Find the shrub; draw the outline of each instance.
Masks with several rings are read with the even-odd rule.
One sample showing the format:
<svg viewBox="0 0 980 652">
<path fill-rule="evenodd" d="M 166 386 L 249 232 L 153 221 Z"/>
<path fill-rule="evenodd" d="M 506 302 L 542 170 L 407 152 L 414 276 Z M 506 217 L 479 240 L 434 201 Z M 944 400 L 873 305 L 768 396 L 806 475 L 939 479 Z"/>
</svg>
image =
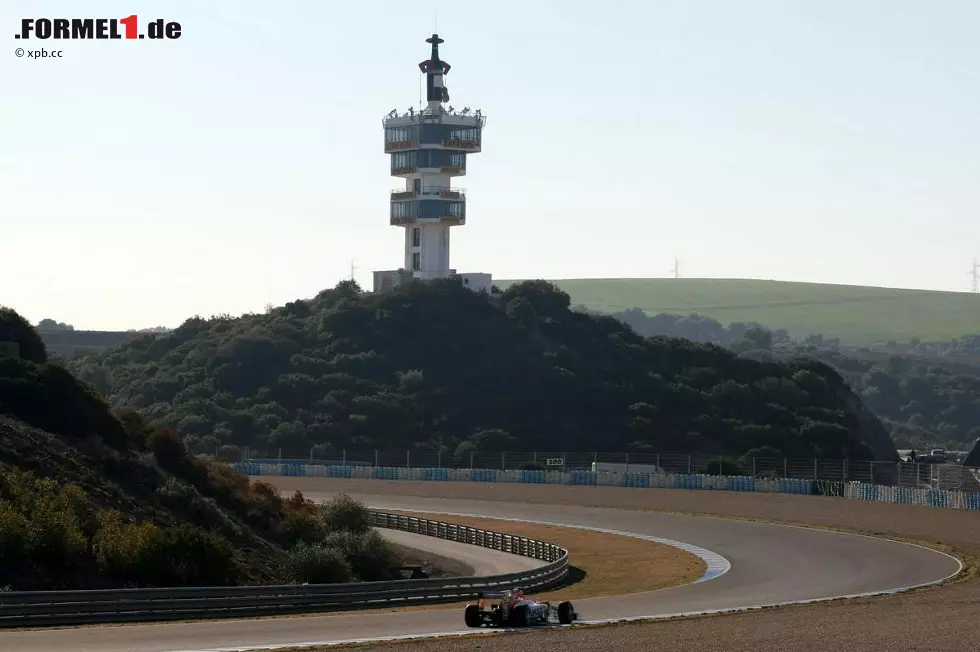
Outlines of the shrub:
<svg viewBox="0 0 980 652">
<path fill-rule="evenodd" d="M 26 538 L 29 525 L 27 518 L 9 501 L 0 500 L 0 557 L 7 563 L 13 562 L 22 557 L 25 549 L 24 543 Z"/>
<path fill-rule="evenodd" d="M 172 528 L 157 529 L 151 538 L 143 558 L 138 561 L 138 566 L 154 586 L 193 586 L 228 585 L 236 583 L 240 572 L 232 547 L 227 540 L 220 536 L 189 525 L 180 525 Z"/>
<path fill-rule="evenodd" d="M 329 534 L 324 541 L 324 545 L 341 551 L 356 576 L 363 581 L 379 581 L 397 579 L 401 561 L 393 546 L 375 531 L 356 533 L 348 531 L 336 531 Z"/>
<path fill-rule="evenodd" d="M 0 494 L 6 498 L 4 536 L 9 546 L 20 545 L 22 555 L 37 563 L 56 569 L 68 569 L 83 563 L 88 551 L 89 535 L 94 529 L 95 522 L 86 492 L 76 484 L 59 485 L 54 479 L 37 479 L 33 474 L 15 470 L 7 474 L 0 489 Z M 20 519 L 14 513 L 19 511 Z"/>
<path fill-rule="evenodd" d="M 773 460 L 781 460 L 784 456 L 783 452 L 771 446 L 764 446 L 751 449 L 744 454 L 740 459 L 741 465 L 747 469 L 753 469 L 753 459 L 763 459 L 768 461 Z"/>
<path fill-rule="evenodd" d="M 324 523 L 315 512 L 306 511 L 288 510 L 285 514 L 282 523 L 282 532 L 287 541 L 294 543 L 306 542 L 311 544 L 320 541 L 327 533 Z"/>
<path fill-rule="evenodd" d="M 712 458 L 706 465 L 705 473 L 709 475 L 736 476 L 744 475 L 745 473 L 737 460 L 729 458 Z"/>
<path fill-rule="evenodd" d="M 283 574 L 286 581 L 292 582 L 318 584 L 350 582 L 352 578 L 352 570 L 342 551 L 336 548 L 326 546 L 321 544 L 311 545 L 300 543 L 288 552 L 283 562 Z"/>
<path fill-rule="evenodd" d="M 234 463 L 241 462 L 244 457 L 244 451 L 240 447 L 232 445 L 221 445 L 217 452 L 217 458 L 223 462 Z"/>
<path fill-rule="evenodd" d="M 213 459 L 187 458 L 183 466 L 181 474 L 195 485 L 201 493 L 213 497 L 222 505 L 243 517 L 247 515 L 249 503 L 249 481 L 247 477 L 237 472 L 226 464 Z"/>
<path fill-rule="evenodd" d="M 98 569 L 103 573 L 111 577 L 120 579 L 129 584 L 143 585 L 147 584 L 147 569 L 142 566 L 150 556 L 149 551 L 159 536 L 159 529 L 154 523 L 125 524 L 119 511 L 113 510 L 105 510 L 99 513 L 99 530 L 92 542 L 92 549 Z"/>
<path fill-rule="evenodd" d="M 325 505 L 323 511 L 323 518 L 326 529 L 332 532 L 343 531 L 358 534 L 366 532 L 370 529 L 370 517 L 368 508 L 355 500 L 347 494 L 340 494 Z"/>
<path fill-rule="evenodd" d="M 187 451 L 183 442 L 175 432 L 169 429 L 157 428 L 150 433 L 147 442 L 148 448 L 154 455 L 161 467 L 170 472 L 177 472 L 187 455 Z"/>
<path fill-rule="evenodd" d="M 284 507 L 283 501 L 274 487 L 263 481 L 251 482 L 248 488 L 248 522 L 259 527 L 270 528 L 281 519 Z"/>
<path fill-rule="evenodd" d="M 233 519 L 229 513 L 221 508 L 213 498 L 201 495 L 196 488 L 174 477 L 170 477 L 163 486 L 156 490 L 162 504 L 168 507 L 176 514 L 194 524 L 210 529 L 217 529 L 227 536 L 235 538 L 241 537 L 244 533 L 241 527 Z"/>
<path fill-rule="evenodd" d="M 151 432 L 151 428 L 141 414 L 133 408 L 123 407 L 114 411 L 114 415 L 121 424 L 128 437 L 135 445 L 140 450 L 147 450 L 147 444 L 149 436 Z"/>
<path fill-rule="evenodd" d="M 546 471 L 548 467 L 538 462 L 527 462 L 522 464 L 518 468 L 521 470 L 527 470 Z"/>
</svg>

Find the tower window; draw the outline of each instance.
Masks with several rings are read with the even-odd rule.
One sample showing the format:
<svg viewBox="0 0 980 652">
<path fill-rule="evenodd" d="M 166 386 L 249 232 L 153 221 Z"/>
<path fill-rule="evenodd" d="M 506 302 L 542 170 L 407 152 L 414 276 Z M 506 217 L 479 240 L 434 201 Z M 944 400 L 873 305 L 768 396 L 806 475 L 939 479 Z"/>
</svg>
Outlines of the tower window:
<svg viewBox="0 0 980 652">
<path fill-rule="evenodd" d="M 413 271 L 418 271 L 421 269 L 420 258 L 420 253 L 415 251 L 412 255 L 412 267 Z"/>
<path fill-rule="evenodd" d="M 420 247 L 420 228 L 416 227 L 412 229 L 412 247 Z"/>
</svg>

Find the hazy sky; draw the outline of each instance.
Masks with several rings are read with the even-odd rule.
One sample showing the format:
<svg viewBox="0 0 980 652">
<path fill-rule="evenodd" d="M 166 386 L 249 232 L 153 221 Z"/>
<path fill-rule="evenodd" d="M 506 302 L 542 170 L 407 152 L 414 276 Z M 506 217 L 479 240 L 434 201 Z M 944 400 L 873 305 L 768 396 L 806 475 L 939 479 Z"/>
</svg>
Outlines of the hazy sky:
<svg viewBox="0 0 980 652">
<path fill-rule="evenodd" d="M 683 0 L 635 2 L 515 1 L 466 2 L 204 1 L 2 1 L 0 35 L 9 48 L 0 61 L 0 300 L 35 322 L 47 316 L 82 328 L 111 329 L 177 324 L 193 314 L 241 313 L 311 295 L 347 276 L 353 259 L 356 279 L 370 289 L 370 270 L 398 268 L 402 261 L 402 231 L 388 225 L 388 191 L 402 183 L 390 177 L 380 118 L 418 103 L 420 72 L 436 12 L 453 106 L 481 108 L 488 118 L 483 153 L 472 156 L 458 185 L 468 190 L 468 225 L 453 230 L 453 267 L 509 278 L 667 277 L 677 254 L 683 276 L 768 278 L 967 291 L 980 211 L 980 7 L 976 0 Z M 184 33 L 178 41 L 26 41 L 13 39 L 23 17 L 125 17 L 180 21 Z M 62 49 L 64 58 L 41 60 L 14 57 L 15 47 Z"/>
</svg>

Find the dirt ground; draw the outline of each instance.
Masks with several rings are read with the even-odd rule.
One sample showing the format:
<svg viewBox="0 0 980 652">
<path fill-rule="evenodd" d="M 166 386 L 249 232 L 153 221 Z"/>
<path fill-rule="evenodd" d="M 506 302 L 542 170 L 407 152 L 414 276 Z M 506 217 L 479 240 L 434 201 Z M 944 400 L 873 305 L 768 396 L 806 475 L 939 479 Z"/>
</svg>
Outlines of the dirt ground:
<svg viewBox="0 0 980 652">
<path fill-rule="evenodd" d="M 537 652 L 579 649 L 611 651 L 626 650 L 694 650 L 708 652 L 748 649 L 774 652 L 853 651 L 975 652 L 980 649 L 980 580 L 977 576 L 977 561 L 980 557 L 980 513 L 948 509 L 854 501 L 837 498 L 725 492 L 546 485 L 486 484 L 262 477 L 283 489 L 503 501 L 655 510 L 803 524 L 902 538 L 937 545 L 962 557 L 970 567 L 961 579 L 937 588 L 899 595 L 660 622 L 532 632 L 490 637 L 388 643 L 360 647 L 366 649 L 404 652 L 511 651 L 517 646 L 533 646 Z"/>
</svg>

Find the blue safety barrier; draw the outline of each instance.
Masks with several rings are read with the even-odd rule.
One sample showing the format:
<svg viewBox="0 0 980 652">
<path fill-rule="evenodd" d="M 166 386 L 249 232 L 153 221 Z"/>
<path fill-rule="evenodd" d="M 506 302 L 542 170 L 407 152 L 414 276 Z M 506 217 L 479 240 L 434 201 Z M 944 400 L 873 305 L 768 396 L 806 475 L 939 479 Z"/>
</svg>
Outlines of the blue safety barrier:
<svg viewBox="0 0 980 652">
<path fill-rule="evenodd" d="M 583 485 L 594 486 L 598 484 L 598 474 L 590 471 L 571 471 L 571 480 L 570 484 L 575 485 Z"/>
<path fill-rule="evenodd" d="M 964 508 L 971 510 L 980 510 L 980 492 L 973 492 L 965 494 L 964 499 Z"/>
<path fill-rule="evenodd" d="M 624 473 L 622 476 L 621 486 L 640 488 L 650 488 L 650 474 L 646 473 Z"/>
<path fill-rule="evenodd" d="M 447 469 L 437 468 L 423 469 L 423 480 L 430 481 L 449 481 L 449 473 Z"/>
<path fill-rule="evenodd" d="M 544 484 L 546 481 L 545 471 L 539 470 L 522 470 L 520 476 L 519 482 L 533 484 Z"/>
<path fill-rule="evenodd" d="M 803 495 L 813 494 L 839 496 L 850 499 L 901 504 L 915 504 L 935 507 L 974 510 L 980 511 L 980 492 L 966 492 L 949 490 L 883 486 L 858 482 L 817 481 L 797 478 L 766 479 L 747 476 L 714 476 L 695 474 L 668 474 L 596 472 L 582 470 L 568 471 L 515 470 L 375 467 L 351 464 L 313 465 L 299 461 L 251 460 L 230 465 L 238 472 L 254 476 L 272 475 L 298 477 L 365 478 L 395 480 L 502 482 L 514 482 L 528 484 L 543 484 L 548 483 L 585 486 L 615 486 L 639 488 L 671 488 L 693 490 L 707 489 L 746 492 L 772 492 Z"/>
</svg>

